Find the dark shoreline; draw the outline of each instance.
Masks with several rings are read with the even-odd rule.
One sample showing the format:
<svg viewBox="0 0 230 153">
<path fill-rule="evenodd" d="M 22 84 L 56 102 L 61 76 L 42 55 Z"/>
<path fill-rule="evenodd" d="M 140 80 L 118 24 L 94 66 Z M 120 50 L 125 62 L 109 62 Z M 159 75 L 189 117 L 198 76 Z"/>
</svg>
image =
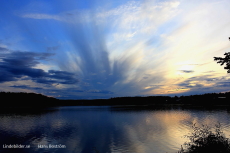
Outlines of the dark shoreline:
<svg viewBox="0 0 230 153">
<path fill-rule="evenodd" d="M 26 93 L 0 92 L 0 96 L 2 101 L 0 108 L 22 108 L 37 109 L 54 107 L 63 106 L 105 106 L 128 107 L 126 106 L 133 107 L 145 108 L 147 107 L 151 108 L 158 107 L 170 107 L 174 106 L 174 107 L 178 106 L 186 108 L 187 107 L 191 108 L 192 107 L 202 107 L 206 108 L 217 107 L 230 107 L 230 92 L 222 93 L 209 93 L 201 95 L 180 96 L 180 97 L 159 96 L 139 97 L 118 97 L 107 99 L 82 100 L 60 100 L 52 97 L 48 97 L 40 94 L 32 93 Z"/>
</svg>

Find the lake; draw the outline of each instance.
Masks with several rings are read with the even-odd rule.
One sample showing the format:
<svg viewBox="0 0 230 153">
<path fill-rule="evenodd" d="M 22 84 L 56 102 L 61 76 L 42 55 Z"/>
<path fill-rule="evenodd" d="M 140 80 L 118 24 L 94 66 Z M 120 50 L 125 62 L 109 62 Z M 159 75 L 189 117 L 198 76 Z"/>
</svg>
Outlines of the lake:
<svg viewBox="0 0 230 153">
<path fill-rule="evenodd" d="M 126 107 L 92 106 L 68 106 L 64 107 L 54 108 L 43 111 L 32 111 L 28 114 L 26 110 L 15 113 L 12 111 L 11 113 L 3 112 L 0 113 L 0 146 L 0 152 L 19 152 L 37 152 L 41 153 L 45 152 L 60 153 L 167 153 L 176 153 L 184 142 L 189 140 L 183 135 L 188 135 L 192 130 L 192 126 L 195 122 L 199 127 L 203 124 L 213 127 L 218 123 L 220 123 L 223 131 L 228 139 L 230 136 L 230 111 L 226 109 L 209 110 L 201 109 L 183 109 L 179 107 L 175 108 L 160 109 L 135 109 Z"/>
</svg>

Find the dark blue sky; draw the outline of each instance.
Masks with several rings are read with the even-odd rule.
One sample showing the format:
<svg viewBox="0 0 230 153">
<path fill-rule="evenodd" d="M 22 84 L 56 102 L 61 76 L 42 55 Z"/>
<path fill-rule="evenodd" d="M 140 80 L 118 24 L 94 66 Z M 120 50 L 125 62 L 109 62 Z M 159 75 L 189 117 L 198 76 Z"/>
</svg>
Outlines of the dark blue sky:
<svg viewBox="0 0 230 153">
<path fill-rule="evenodd" d="M 214 56 L 220 57 L 230 50 L 230 43 L 227 39 L 230 35 L 230 12 L 229 8 L 230 4 L 229 0 L 196 0 L 192 1 L 178 0 L 138 0 L 134 1 L 124 0 L 48 0 L 25 0 L 21 1 L 15 0 L 1 0 L 0 5 L 0 90 L 15 92 L 35 92 L 62 99 L 101 98 L 107 98 L 119 96 L 179 95 L 200 94 L 210 92 L 225 92 L 230 90 L 230 77 L 226 70 L 213 60 Z"/>
</svg>

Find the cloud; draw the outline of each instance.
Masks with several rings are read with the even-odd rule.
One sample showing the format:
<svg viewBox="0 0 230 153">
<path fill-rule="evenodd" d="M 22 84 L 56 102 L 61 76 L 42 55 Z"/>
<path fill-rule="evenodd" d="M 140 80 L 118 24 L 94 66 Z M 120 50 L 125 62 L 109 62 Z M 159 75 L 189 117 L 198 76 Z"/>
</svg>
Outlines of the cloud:
<svg viewBox="0 0 230 153">
<path fill-rule="evenodd" d="M 113 94 L 113 92 L 104 90 L 88 90 L 90 91 L 85 91 L 89 93 L 94 93 L 107 94 Z"/>
<path fill-rule="evenodd" d="M 186 73 L 193 73 L 195 71 L 189 70 L 180 70 L 181 72 Z"/>
<path fill-rule="evenodd" d="M 178 94 L 184 95 L 199 94 L 221 92 L 225 91 L 225 92 L 229 90 L 230 80 L 226 74 L 227 77 L 222 77 L 224 76 L 219 77 L 215 77 L 212 75 L 199 75 L 201 76 L 191 77 L 178 84 L 175 84 L 179 87 L 177 88 L 180 89 L 182 88 L 187 89 Z"/>
<path fill-rule="evenodd" d="M 205 29 L 206 25 L 213 25 L 217 28 L 222 27 L 222 25 L 215 26 L 212 20 L 205 20 L 211 15 L 206 12 L 212 12 L 214 8 L 211 3 L 205 13 L 201 8 L 205 6 L 205 1 L 200 2 L 201 5 L 192 5 L 191 7 L 189 2 L 181 1 L 154 2 L 146 1 L 142 3 L 136 2 L 129 2 L 109 10 L 102 10 L 98 9 L 92 16 L 88 15 L 89 19 L 67 26 L 70 34 L 72 43 L 74 47 L 70 57 L 66 59 L 67 62 L 60 62 L 61 67 L 65 70 L 77 65 L 76 71 L 80 72 L 83 79 L 89 84 L 91 88 L 101 90 L 110 89 L 116 93 L 129 94 L 150 93 L 154 94 L 157 89 L 166 90 L 165 87 L 171 85 L 170 79 L 175 78 L 175 73 L 179 68 L 183 74 L 183 79 L 187 79 L 191 75 L 195 75 L 199 73 L 202 75 L 203 71 L 210 71 L 215 68 L 210 64 L 213 63 L 213 54 L 219 46 L 224 45 L 215 42 L 214 40 L 221 40 L 213 37 L 211 46 L 208 38 L 213 30 L 206 30 L 206 35 L 199 35 Z M 205 86 L 201 79 L 200 82 L 189 82 L 180 84 L 181 88 L 197 89 Z M 157 82 L 164 83 L 164 87 L 150 87 L 149 84 L 154 84 Z M 183 64 L 188 64 L 186 69 L 180 68 L 179 63 Z M 187 16 L 191 16 L 193 20 L 188 20 Z M 202 63 L 200 64 L 189 64 L 191 63 Z M 104 70 L 106 73 L 99 73 Z M 100 81 L 102 84 L 95 84 Z M 216 20 L 216 15 L 212 18 Z M 76 18 L 72 16 L 72 21 Z M 146 74 L 150 74 L 147 79 Z M 88 74 L 95 74 L 94 76 Z M 195 9 L 195 15 L 193 9 Z"/>
<path fill-rule="evenodd" d="M 47 47 L 47 51 L 55 51 L 59 49 L 61 47 L 59 46 L 53 46 L 51 47 Z"/>
<path fill-rule="evenodd" d="M 149 40 L 152 36 L 146 34 L 148 30 L 159 25 L 163 24 L 175 14 L 169 15 L 169 11 L 171 14 L 176 7 L 176 5 L 165 3 L 159 4 L 162 8 L 155 8 L 153 12 L 151 9 L 154 5 L 139 6 L 139 3 L 133 2 L 129 2 L 111 10 L 103 10 L 95 11 L 91 17 L 89 14 L 90 21 L 72 24 L 66 24 L 67 30 L 70 37 L 70 44 L 74 44 L 72 50 L 68 52 L 68 57 L 64 61 L 62 60 L 58 63 L 61 69 L 79 73 L 83 81 L 87 82 L 93 89 L 102 90 L 110 89 L 117 93 L 117 91 L 132 94 L 138 93 L 143 86 L 145 86 L 154 80 L 158 81 L 165 79 L 162 76 L 166 71 L 159 72 L 158 69 L 162 69 L 158 66 L 161 60 L 157 59 L 160 55 L 155 55 L 158 54 L 144 49 L 147 47 L 144 42 Z M 146 79 L 142 79 L 146 73 L 154 75 Z M 145 53 L 149 53 L 150 56 L 145 59 Z M 146 7 L 147 13 L 140 10 Z M 74 22 L 75 18 L 72 14 L 72 19 Z M 162 15 L 164 19 L 158 17 Z M 111 46 L 109 42 L 113 42 Z M 101 84 L 96 83 L 101 81 Z M 153 71 L 149 69 L 154 68 Z M 132 40 L 129 42 L 126 40 Z M 152 60 L 148 60 L 151 58 L 152 56 Z M 89 74 L 94 74 L 93 76 Z"/>
<path fill-rule="evenodd" d="M 37 77 L 41 77 L 45 75 L 46 74 L 43 70 L 39 69 L 38 69 L 31 68 L 39 63 L 38 60 L 45 60 L 50 54 L 45 53 L 37 54 L 39 53 L 27 52 L 20 52 L 16 51 L 8 54 L 5 54 L 2 58 L 1 56 L 0 68 L 3 73 L 0 82 L 3 82 L 7 80 L 4 78 L 8 78 L 7 82 L 8 81 L 13 81 L 17 79 L 17 78 L 21 78 L 23 76 L 27 76 L 36 78 Z"/>
<path fill-rule="evenodd" d="M 215 86 L 218 87 L 228 87 L 229 89 L 230 85 L 230 78 L 229 81 L 219 82 L 217 82 Z"/>
<path fill-rule="evenodd" d="M 0 77 L 0 83 L 10 81 L 16 81 L 16 79 L 14 75 L 6 71 L 1 68 L 0 67 L 1 72 Z"/>
<path fill-rule="evenodd" d="M 34 14 L 30 13 L 30 14 L 24 14 L 20 16 L 24 18 L 40 19 L 51 19 L 61 21 L 63 20 L 57 15 L 42 14 L 36 13 L 32 13 Z"/>
<path fill-rule="evenodd" d="M 1 83 L 9 81 L 14 81 L 19 80 L 24 77 L 30 77 L 26 79 L 29 80 L 33 80 L 34 82 L 46 84 L 75 84 L 79 82 L 75 74 L 68 72 L 64 71 L 50 70 L 47 72 L 41 69 L 35 68 L 34 67 L 39 64 L 41 60 L 48 60 L 49 57 L 53 55 L 54 54 L 46 53 L 25 52 L 19 51 L 12 51 L 11 53 L 5 54 L 3 55 L 5 56 L 0 56 L 1 57 L 0 66 L 1 74 L 0 81 Z"/>
<path fill-rule="evenodd" d="M 12 57 L 1 54 L 0 62 L 1 66 L 0 68 L 3 72 L 0 82 L 13 81 L 23 79 L 22 76 L 26 76 L 34 82 L 43 84 L 60 86 L 58 84 L 66 85 L 77 84 L 79 88 L 70 90 L 83 91 L 89 95 L 99 95 L 108 92 L 113 94 L 113 96 L 155 94 L 166 92 L 170 90 L 176 93 L 175 90 L 186 89 L 193 91 L 207 88 L 218 81 L 207 81 L 207 79 L 222 76 L 221 67 L 213 61 L 213 57 L 221 55 L 223 52 L 229 49 L 229 44 L 226 39 L 228 34 L 230 22 L 227 18 L 219 18 L 229 13 L 228 1 L 224 1 L 216 3 L 216 0 L 209 1 L 203 0 L 195 0 L 194 2 L 178 0 L 155 1 L 123 1 L 118 5 L 110 7 L 104 7 L 92 5 L 82 9 L 70 4 L 75 4 L 72 0 L 58 4 L 64 4 L 59 6 L 55 14 L 47 9 L 30 12 L 27 10 L 20 13 L 21 19 L 27 28 L 25 32 L 30 31 L 29 35 L 33 34 L 33 40 L 39 41 L 39 48 L 45 49 L 50 52 L 55 52 L 57 56 L 53 64 L 56 68 L 43 66 L 40 60 L 46 60 L 50 57 L 45 55 L 42 59 L 40 54 L 33 55 L 25 54 L 25 57 L 18 55 L 20 58 Z M 11 51 L 1 46 L 0 51 Z M 67 95 L 69 93 L 59 91 L 60 94 Z M 15 63 L 22 66 L 14 67 Z M 202 74 L 208 73 L 212 76 Z M 27 42 L 32 42 L 29 38 Z M 74 93 L 69 94 L 73 97 Z M 55 70 L 50 69 L 59 69 L 59 71 Z"/>
<path fill-rule="evenodd" d="M 8 86 L 10 87 L 24 89 L 37 90 L 43 90 L 43 88 L 37 87 L 33 87 L 26 85 L 14 85 L 12 86 Z"/>
<path fill-rule="evenodd" d="M 8 52 L 9 50 L 7 48 L 3 47 L 0 46 L 0 52 Z"/>
<path fill-rule="evenodd" d="M 37 78 L 33 78 L 33 81 L 40 83 L 49 84 L 71 84 L 73 85 L 79 82 L 79 81 L 73 73 L 71 73 L 63 71 L 49 70 L 48 73 L 47 72 L 44 76 Z"/>
</svg>

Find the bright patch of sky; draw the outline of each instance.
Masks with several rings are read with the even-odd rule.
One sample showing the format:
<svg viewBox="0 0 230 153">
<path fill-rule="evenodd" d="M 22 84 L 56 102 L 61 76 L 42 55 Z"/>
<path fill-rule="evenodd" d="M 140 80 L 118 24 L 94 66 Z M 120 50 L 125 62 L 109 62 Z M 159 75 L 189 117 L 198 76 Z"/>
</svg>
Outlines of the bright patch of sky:
<svg viewBox="0 0 230 153">
<path fill-rule="evenodd" d="M 214 61 L 212 57 L 223 57 L 225 52 L 229 52 L 230 46 L 228 39 L 230 35 L 230 9 L 229 11 L 230 1 L 226 0 L 139 0 L 133 1 L 125 0 L 48 0 L 26 0 L 20 1 L 16 0 L 0 1 L 0 70 L 5 73 L 0 74 L 0 90 L 7 91 L 35 92 L 59 98 L 106 98 L 119 96 L 180 95 L 198 94 L 210 92 L 224 92 L 229 91 L 230 77 L 226 70 Z"/>
</svg>

